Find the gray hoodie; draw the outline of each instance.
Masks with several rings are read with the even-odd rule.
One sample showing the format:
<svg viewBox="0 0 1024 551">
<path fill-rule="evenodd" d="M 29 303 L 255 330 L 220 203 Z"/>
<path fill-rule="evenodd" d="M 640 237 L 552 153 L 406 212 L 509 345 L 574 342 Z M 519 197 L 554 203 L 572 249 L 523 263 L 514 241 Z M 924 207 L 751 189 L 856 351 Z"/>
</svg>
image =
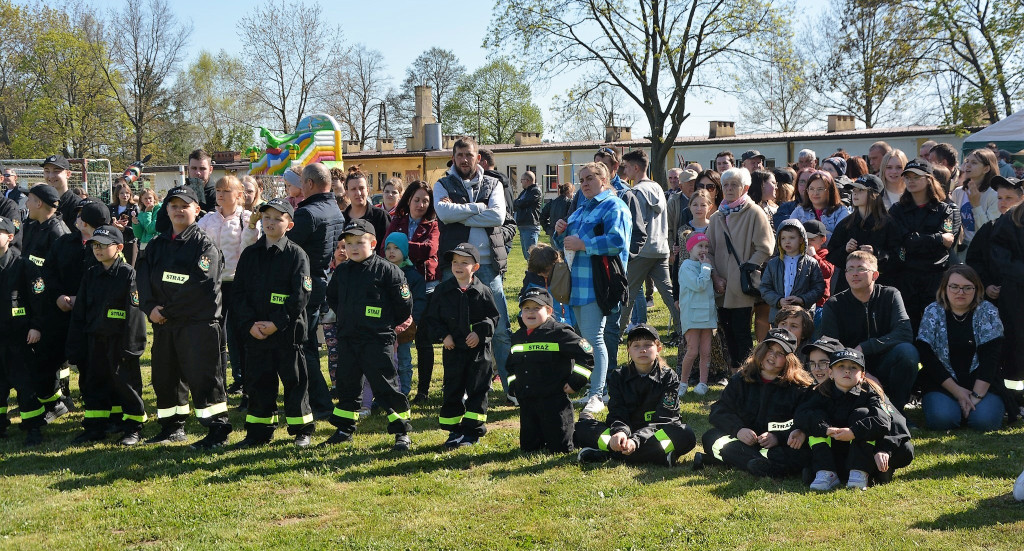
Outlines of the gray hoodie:
<svg viewBox="0 0 1024 551">
<path fill-rule="evenodd" d="M 662 187 L 654 181 L 645 178 L 636 183 L 632 188 L 632 192 L 639 202 L 641 213 L 645 221 L 647 229 L 647 240 L 637 256 L 651 258 L 667 258 L 669 254 L 667 208 L 667 201 Z"/>
</svg>

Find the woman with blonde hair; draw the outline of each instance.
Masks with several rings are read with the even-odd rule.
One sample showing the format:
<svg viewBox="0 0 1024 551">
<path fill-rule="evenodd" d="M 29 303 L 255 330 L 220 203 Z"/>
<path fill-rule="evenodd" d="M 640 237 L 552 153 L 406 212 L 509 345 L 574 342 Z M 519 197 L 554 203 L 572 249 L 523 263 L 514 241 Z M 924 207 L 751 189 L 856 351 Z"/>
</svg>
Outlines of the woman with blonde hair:
<svg viewBox="0 0 1024 551">
<path fill-rule="evenodd" d="M 904 168 L 908 162 L 908 158 L 905 153 L 898 149 L 892 149 L 882 157 L 880 168 L 878 176 L 882 180 L 884 187 L 882 198 L 883 204 L 886 210 L 890 209 L 894 204 L 898 203 L 906 189 L 902 174 Z"/>
</svg>

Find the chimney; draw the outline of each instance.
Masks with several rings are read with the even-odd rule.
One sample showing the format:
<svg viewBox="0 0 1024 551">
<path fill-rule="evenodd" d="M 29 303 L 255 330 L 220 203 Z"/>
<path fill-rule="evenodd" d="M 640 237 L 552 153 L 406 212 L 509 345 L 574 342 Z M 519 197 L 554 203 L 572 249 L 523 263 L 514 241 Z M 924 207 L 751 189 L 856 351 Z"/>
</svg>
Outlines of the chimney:
<svg viewBox="0 0 1024 551">
<path fill-rule="evenodd" d="M 541 145 L 541 132 L 515 132 L 514 142 L 516 146 Z"/>
<path fill-rule="evenodd" d="M 735 121 L 710 121 L 709 138 L 718 138 L 735 137 Z"/>
<path fill-rule="evenodd" d="M 605 130 L 605 141 L 606 143 L 631 140 L 631 127 L 625 126 L 606 125 Z"/>
<path fill-rule="evenodd" d="M 856 120 L 854 116 L 850 115 L 828 115 L 827 124 L 827 133 L 844 132 L 856 130 Z"/>
<path fill-rule="evenodd" d="M 378 138 L 376 141 L 376 152 L 387 152 L 394 151 L 394 139 L 390 138 Z"/>
<path fill-rule="evenodd" d="M 428 86 L 416 86 L 414 90 L 415 98 L 415 102 L 414 115 L 412 121 L 412 135 L 411 139 L 407 140 L 407 151 L 418 151 L 426 148 L 424 125 L 437 122 L 432 113 L 432 88 Z"/>
<path fill-rule="evenodd" d="M 344 140 L 343 143 L 344 153 L 347 154 L 355 153 L 359 153 L 362 149 L 358 140 Z"/>
</svg>

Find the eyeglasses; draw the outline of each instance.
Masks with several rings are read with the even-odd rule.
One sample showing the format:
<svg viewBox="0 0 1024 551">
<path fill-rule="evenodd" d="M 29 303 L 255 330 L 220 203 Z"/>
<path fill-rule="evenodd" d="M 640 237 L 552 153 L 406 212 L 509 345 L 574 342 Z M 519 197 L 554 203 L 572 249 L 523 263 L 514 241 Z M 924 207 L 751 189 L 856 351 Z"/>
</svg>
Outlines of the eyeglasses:
<svg viewBox="0 0 1024 551">
<path fill-rule="evenodd" d="M 962 286 L 954 284 L 947 284 L 947 290 L 952 293 L 959 293 L 966 294 L 973 293 L 976 289 L 976 287 L 972 285 L 968 285 Z"/>
<path fill-rule="evenodd" d="M 861 267 L 857 268 L 847 269 L 847 273 L 859 274 L 863 274 L 868 273 L 874 271 L 867 268 Z"/>
<path fill-rule="evenodd" d="M 598 149 L 598 153 L 604 155 L 610 155 L 614 157 L 617 153 L 612 149 L 608 147 L 603 147 Z"/>
<path fill-rule="evenodd" d="M 808 361 L 807 366 L 812 370 L 829 369 L 829 360 L 822 360 L 817 362 L 812 361 Z"/>
<path fill-rule="evenodd" d="M 715 185 L 711 183 L 699 183 L 695 185 L 695 189 L 715 189 Z"/>
</svg>

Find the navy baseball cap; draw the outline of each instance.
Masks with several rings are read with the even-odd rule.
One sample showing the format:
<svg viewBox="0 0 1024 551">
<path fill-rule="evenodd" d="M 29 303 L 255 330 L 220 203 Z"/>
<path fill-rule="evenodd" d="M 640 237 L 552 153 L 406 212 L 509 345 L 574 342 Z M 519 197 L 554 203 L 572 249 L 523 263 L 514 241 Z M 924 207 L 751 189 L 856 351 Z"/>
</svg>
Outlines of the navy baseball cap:
<svg viewBox="0 0 1024 551">
<path fill-rule="evenodd" d="M 922 159 L 914 159 L 906 164 L 903 171 L 904 174 L 908 172 L 914 173 L 920 175 L 933 175 L 933 168 L 930 162 Z"/>
<path fill-rule="evenodd" d="M 792 333 L 785 329 L 779 328 L 771 329 L 764 340 L 764 342 L 773 342 L 779 344 L 787 355 L 795 352 L 798 343 L 796 338 Z"/>
<path fill-rule="evenodd" d="M 261 213 L 269 209 L 274 209 L 288 215 L 293 218 L 294 216 L 294 208 L 288 201 L 281 198 L 274 198 L 262 204 L 259 208 L 259 212 Z"/>
<path fill-rule="evenodd" d="M 117 228 L 110 225 L 104 225 L 95 229 L 92 236 L 87 242 L 95 242 L 107 245 L 114 244 L 123 244 L 123 233 Z"/>
<path fill-rule="evenodd" d="M 47 184 L 37 184 L 28 189 L 28 193 L 34 195 L 45 204 L 55 208 L 59 206 L 59 194 L 55 188 Z"/>
<path fill-rule="evenodd" d="M 844 348 L 843 344 L 837 339 L 827 336 L 823 336 L 816 341 L 807 344 L 802 347 L 801 351 L 804 355 L 808 355 L 812 350 L 816 349 L 821 351 L 830 356 L 833 353 Z"/>
<path fill-rule="evenodd" d="M 199 199 L 194 189 L 189 186 L 178 186 L 169 190 L 165 199 L 165 203 L 175 198 L 178 198 L 190 203 L 200 204 Z"/>
<path fill-rule="evenodd" d="M 884 185 L 879 177 L 871 174 L 867 174 L 859 177 L 850 184 L 851 187 L 859 189 L 865 189 L 876 193 L 881 194 L 884 189 Z"/>
<path fill-rule="evenodd" d="M 657 330 L 649 324 L 643 323 L 645 324 L 640 324 L 633 328 L 627 335 L 627 343 L 643 338 L 649 339 L 660 343 L 660 337 Z"/>
<path fill-rule="evenodd" d="M 445 253 L 444 256 L 445 260 L 450 263 L 452 261 L 453 255 L 457 255 L 471 258 L 475 264 L 479 264 L 480 256 L 478 249 L 473 245 L 469 243 L 461 243 Z"/>
<path fill-rule="evenodd" d="M 551 294 L 546 289 L 539 287 L 529 287 L 523 294 L 519 301 L 520 308 L 526 301 L 532 301 L 543 306 L 553 306 L 553 302 Z"/>
<path fill-rule="evenodd" d="M 69 161 L 65 157 L 61 155 L 51 155 L 44 160 L 39 166 L 44 167 L 47 165 L 53 165 L 65 170 L 69 170 L 71 169 Z"/>
<path fill-rule="evenodd" d="M 107 225 L 111 224 L 111 217 L 108 207 L 101 202 L 91 198 L 86 198 L 81 201 L 78 206 L 79 211 L 78 215 L 83 222 L 94 228 L 98 228 Z"/>
<path fill-rule="evenodd" d="M 362 219 L 356 219 L 349 222 L 345 225 L 341 235 L 343 237 L 347 235 L 359 236 L 360 235 L 369 235 L 372 237 L 376 238 L 375 228 L 373 226 L 369 221 Z"/>
<path fill-rule="evenodd" d="M 10 218 L 0 216 L 0 232 L 7 233 L 13 235 L 17 232 L 18 226 L 14 220 Z"/>
<path fill-rule="evenodd" d="M 829 361 L 830 368 L 843 361 L 850 361 L 856 364 L 864 370 L 866 364 L 864 354 L 854 349 L 845 348 L 836 351 L 830 354 Z"/>
<path fill-rule="evenodd" d="M 816 219 L 812 219 L 801 222 L 803 227 L 808 238 L 812 237 L 827 236 L 827 229 L 824 223 Z"/>
</svg>

